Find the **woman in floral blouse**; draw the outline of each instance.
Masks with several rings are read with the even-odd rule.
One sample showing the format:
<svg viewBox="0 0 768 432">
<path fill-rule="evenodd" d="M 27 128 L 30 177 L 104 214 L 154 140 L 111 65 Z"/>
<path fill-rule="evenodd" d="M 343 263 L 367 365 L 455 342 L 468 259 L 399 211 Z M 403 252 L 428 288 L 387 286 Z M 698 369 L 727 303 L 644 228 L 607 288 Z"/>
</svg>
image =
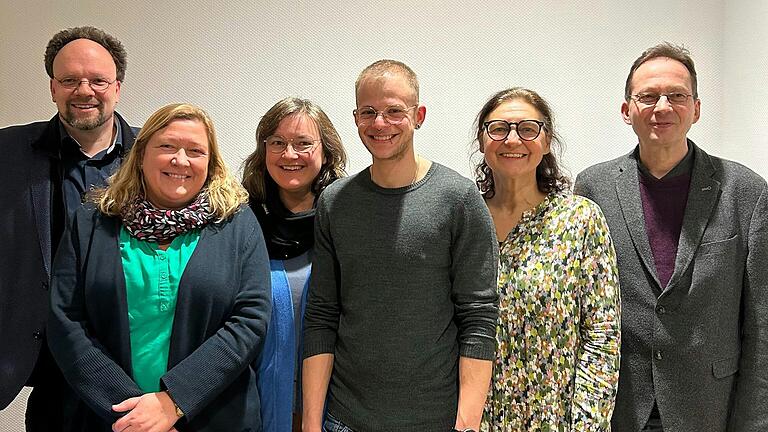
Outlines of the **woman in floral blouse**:
<svg viewBox="0 0 768 432">
<path fill-rule="evenodd" d="M 477 117 L 476 136 L 483 159 L 476 168 L 476 180 L 494 220 L 500 247 L 499 279 L 500 315 L 497 327 L 498 354 L 494 366 L 491 390 L 483 418 L 482 431 L 609 431 L 618 380 L 620 333 L 620 299 L 615 254 L 604 217 L 597 204 L 569 192 L 569 181 L 561 172 L 551 146 L 560 146 L 549 105 L 534 90 L 512 88 L 497 93 L 488 100 Z"/>
</svg>

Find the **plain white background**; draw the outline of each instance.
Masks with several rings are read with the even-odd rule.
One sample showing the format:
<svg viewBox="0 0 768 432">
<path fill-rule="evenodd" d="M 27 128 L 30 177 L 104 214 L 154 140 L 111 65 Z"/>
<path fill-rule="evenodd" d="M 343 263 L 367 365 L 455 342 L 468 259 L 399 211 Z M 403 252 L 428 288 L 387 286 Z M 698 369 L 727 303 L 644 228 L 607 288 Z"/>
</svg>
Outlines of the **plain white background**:
<svg viewBox="0 0 768 432">
<path fill-rule="evenodd" d="M 44 48 L 52 35 L 62 28 L 93 24 L 120 38 L 128 52 L 128 67 L 118 111 L 136 127 L 164 103 L 188 101 L 200 105 L 212 114 L 225 157 L 231 168 L 238 171 L 244 158 L 255 148 L 254 133 L 260 116 L 277 101 L 290 94 L 319 102 L 339 130 L 350 157 L 349 173 L 356 173 L 371 162 L 357 136 L 351 112 L 355 107 L 353 83 L 361 69 L 379 58 L 394 58 L 409 64 L 420 77 L 422 103 L 428 108 L 424 127 L 416 133 L 416 151 L 471 178 L 472 123 L 488 96 L 510 86 L 532 87 L 551 102 L 566 148 L 562 160 L 573 176 L 587 166 L 629 152 L 637 140 L 620 115 L 624 84 L 631 63 L 645 48 L 665 40 L 685 45 L 691 50 L 698 69 L 702 116 L 688 135 L 709 153 L 736 160 L 768 178 L 768 136 L 764 123 L 766 116 L 768 51 L 768 2 L 741 0 L 698 0 L 623 2 L 593 0 L 579 1 L 435 1 L 419 2 L 395 0 L 382 2 L 326 1 L 183 1 L 145 2 L 0 0 L 0 127 L 49 119 L 55 112 L 43 63 Z M 0 412 L 0 429 L 12 432 L 20 429 L 21 399 L 17 407 Z"/>
</svg>

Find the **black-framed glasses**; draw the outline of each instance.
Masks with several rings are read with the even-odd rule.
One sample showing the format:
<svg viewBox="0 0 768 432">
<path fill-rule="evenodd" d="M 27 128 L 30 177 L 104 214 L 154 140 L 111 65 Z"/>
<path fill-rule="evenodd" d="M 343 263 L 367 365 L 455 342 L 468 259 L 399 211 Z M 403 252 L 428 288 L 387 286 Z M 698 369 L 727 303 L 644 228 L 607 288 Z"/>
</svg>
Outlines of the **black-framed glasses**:
<svg viewBox="0 0 768 432">
<path fill-rule="evenodd" d="M 387 106 L 384 110 L 377 110 L 373 107 L 367 106 L 355 109 L 353 112 L 359 123 L 372 123 L 380 115 L 382 115 L 383 119 L 389 123 L 394 124 L 402 122 L 407 117 L 410 110 L 419 106 L 417 105 L 406 107 L 398 105 Z"/>
<path fill-rule="evenodd" d="M 80 85 L 84 82 L 94 91 L 98 92 L 102 92 L 107 90 L 117 79 L 110 81 L 104 78 L 85 79 L 69 78 L 59 79 L 54 77 L 55 80 L 63 87 L 67 89 L 73 90 L 80 87 Z"/>
<path fill-rule="evenodd" d="M 317 143 L 321 141 L 319 138 L 314 140 L 309 138 L 303 137 L 292 139 L 287 139 L 281 136 L 273 135 L 264 140 L 266 147 L 271 153 L 280 154 L 286 151 L 289 145 L 295 153 L 299 153 L 308 154 L 314 149 Z"/>
<path fill-rule="evenodd" d="M 488 136 L 495 141 L 505 141 L 513 129 L 521 140 L 528 141 L 533 141 L 538 137 L 545 125 L 542 121 L 530 119 L 526 119 L 518 122 L 509 122 L 505 120 L 492 120 L 484 122 L 483 126 Z"/>
<path fill-rule="evenodd" d="M 631 95 L 632 99 L 641 104 L 648 106 L 654 106 L 657 104 L 661 97 L 666 97 L 669 104 L 680 105 L 684 105 L 691 96 L 693 95 L 680 92 L 672 92 L 668 93 L 642 93 Z"/>
</svg>

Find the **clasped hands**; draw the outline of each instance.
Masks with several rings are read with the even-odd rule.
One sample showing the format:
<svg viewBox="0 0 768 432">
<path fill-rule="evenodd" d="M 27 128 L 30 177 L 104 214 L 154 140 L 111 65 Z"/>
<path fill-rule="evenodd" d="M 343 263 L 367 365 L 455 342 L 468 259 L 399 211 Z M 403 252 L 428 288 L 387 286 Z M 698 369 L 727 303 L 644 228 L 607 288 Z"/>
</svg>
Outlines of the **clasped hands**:
<svg viewBox="0 0 768 432">
<path fill-rule="evenodd" d="M 152 393 L 147 393 L 141 396 L 127 399 L 118 404 L 112 406 L 113 411 L 120 413 L 128 412 L 112 425 L 112 432 L 177 432 L 174 426 L 179 418 L 176 413 L 175 405 L 173 401 L 166 392 L 156 392 Z"/>
</svg>

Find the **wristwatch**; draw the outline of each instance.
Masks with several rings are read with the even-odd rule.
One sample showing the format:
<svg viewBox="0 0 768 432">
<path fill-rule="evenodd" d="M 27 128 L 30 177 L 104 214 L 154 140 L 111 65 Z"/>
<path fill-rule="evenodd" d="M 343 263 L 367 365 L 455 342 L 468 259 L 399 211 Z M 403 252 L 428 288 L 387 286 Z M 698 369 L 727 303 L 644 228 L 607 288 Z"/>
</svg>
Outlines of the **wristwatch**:
<svg viewBox="0 0 768 432">
<path fill-rule="evenodd" d="M 165 392 L 171 400 L 173 402 L 175 410 L 175 413 L 178 418 L 184 417 L 184 413 L 182 409 L 178 406 L 171 395 L 169 391 L 166 390 Z"/>
</svg>

